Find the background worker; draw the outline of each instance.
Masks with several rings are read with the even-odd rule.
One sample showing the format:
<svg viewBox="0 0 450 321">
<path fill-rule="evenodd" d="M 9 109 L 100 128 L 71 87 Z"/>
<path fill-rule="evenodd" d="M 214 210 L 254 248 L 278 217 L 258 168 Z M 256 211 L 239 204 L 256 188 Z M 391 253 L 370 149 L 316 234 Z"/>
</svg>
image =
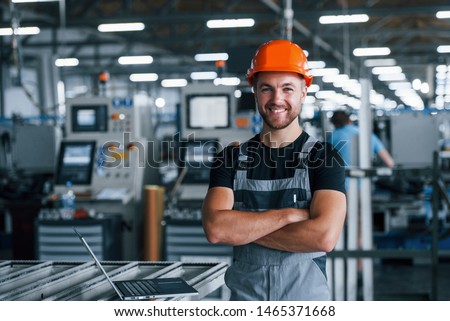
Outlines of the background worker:
<svg viewBox="0 0 450 321">
<path fill-rule="evenodd" d="M 231 292 L 231 300 L 327 300 L 331 298 L 326 275 L 326 253 L 334 248 L 344 223 L 346 210 L 345 183 L 345 172 L 342 159 L 332 145 L 318 141 L 303 131 L 299 123 L 301 108 L 312 80 L 304 52 L 298 45 L 286 40 L 273 40 L 262 45 L 257 51 L 246 76 L 254 91 L 258 110 L 263 119 L 263 131 L 239 146 L 229 146 L 219 153 L 210 174 L 210 186 L 203 205 L 203 225 L 208 240 L 212 243 L 230 244 L 234 246 L 233 263 L 226 272 L 225 281 Z"/>
<path fill-rule="evenodd" d="M 328 139 L 339 151 L 347 166 L 352 166 L 356 165 L 354 161 L 351 161 L 356 158 L 351 156 L 351 143 L 354 138 L 359 136 L 359 128 L 351 122 L 350 116 L 345 110 L 338 110 L 333 113 L 331 121 L 335 128 Z M 371 135 L 371 149 L 372 153 L 380 158 L 387 167 L 392 168 L 394 167 L 395 163 L 392 157 L 379 138 L 373 133 Z"/>
</svg>

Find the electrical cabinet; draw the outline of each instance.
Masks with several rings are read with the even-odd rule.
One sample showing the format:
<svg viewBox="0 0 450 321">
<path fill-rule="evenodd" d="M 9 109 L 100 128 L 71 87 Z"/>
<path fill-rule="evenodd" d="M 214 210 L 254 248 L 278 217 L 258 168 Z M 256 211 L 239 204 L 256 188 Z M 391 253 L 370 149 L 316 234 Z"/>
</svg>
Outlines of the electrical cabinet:
<svg viewBox="0 0 450 321">
<path fill-rule="evenodd" d="M 88 261 L 93 260 L 72 228 L 75 227 L 80 234 L 84 236 L 99 260 L 106 260 L 113 261 L 122 259 L 121 221 L 119 215 L 111 215 L 105 218 L 97 219 L 52 220 L 44 220 L 38 219 L 36 222 L 36 252 L 39 260 L 61 260 Z"/>
</svg>

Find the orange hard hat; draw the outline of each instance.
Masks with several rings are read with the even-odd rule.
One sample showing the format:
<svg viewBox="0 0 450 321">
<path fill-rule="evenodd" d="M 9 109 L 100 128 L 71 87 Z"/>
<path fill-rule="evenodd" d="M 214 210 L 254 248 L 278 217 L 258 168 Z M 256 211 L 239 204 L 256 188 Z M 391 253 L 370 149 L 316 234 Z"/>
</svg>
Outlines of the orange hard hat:
<svg viewBox="0 0 450 321">
<path fill-rule="evenodd" d="M 304 77 L 307 88 L 311 85 L 313 78 L 308 66 L 306 55 L 300 46 L 288 40 L 272 40 L 261 45 L 256 52 L 252 60 L 251 65 L 247 72 L 246 77 L 249 84 L 253 86 L 253 78 L 256 73 L 264 71 L 281 71 L 294 72 L 300 74 Z"/>
</svg>

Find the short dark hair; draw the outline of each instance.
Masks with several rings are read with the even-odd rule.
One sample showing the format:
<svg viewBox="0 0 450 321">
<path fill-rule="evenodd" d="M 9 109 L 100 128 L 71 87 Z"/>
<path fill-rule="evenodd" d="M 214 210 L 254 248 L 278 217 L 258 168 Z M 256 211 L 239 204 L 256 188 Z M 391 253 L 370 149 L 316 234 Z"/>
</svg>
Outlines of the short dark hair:
<svg viewBox="0 0 450 321">
<path fill-rule="evenodd" d="M 350 123 L 350 116 L 346 111 L 342 110 L 339 110 L 334 112 L 332 118 L 331 116 L 331 121 L 333 125 L 337 128 L 343 127 L 344 126 Z"/>
</svg>

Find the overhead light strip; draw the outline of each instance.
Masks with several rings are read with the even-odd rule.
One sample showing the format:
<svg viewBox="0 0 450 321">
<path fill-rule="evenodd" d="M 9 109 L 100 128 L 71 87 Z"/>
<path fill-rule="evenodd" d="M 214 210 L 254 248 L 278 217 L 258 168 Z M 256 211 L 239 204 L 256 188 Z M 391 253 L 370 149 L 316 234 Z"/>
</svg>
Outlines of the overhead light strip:
<svg viewBox="0 0 450 321">
<path fill-rule="evenodd" d="M 353 50 L 353 54 L 356 56 L 382 56 L 389 55 L 391 52 L 389 48 L 387 47 L 374 47 L 370 48 L 357 48 Z"/>
<path fill-rule="evenodd" d="M 15 30 L 15 34 L 18 35 L 35 35 L 40 33 L 40 28 L 36 27 L 32 26 L 34 27 L 20 27 Z M 13 35 L 13 29 L 11 28 L 0 28 L 0 36 L 9 36 Z"/>
<path fill-rule="evenodd" d="M 58 67 L 69 67 L 78 66 L 79 62 L 80 61 L 76 58 L 59 58 L 55 60 L 55 65 Z"/>
<path fill-rule="evenodd" d="M 215 61 L 224 60 L 224 61 L 228 60 L 229 56 L 227 53 L 199 53 L 201 54 L 196 54 L 194 57 L 195 60 L 199 62 L 202 61 Z"/>
<path fill-rule="evenodd" d="M 217 28 L 233 28 L 246 27 L 250 27 L 254 26 L 255 22 L 255 20 L 251 18 L 245 18 L 241 19 L 224 19 L 208 20 L 206 24 L 208 28 L 212 29 Z"/>
<path fill-rule="evenodd" d="M 334 24 L 353 23 L 363 23 L 368 21 L 370 17 L 366 14 L 354 14 L 352 15 L 335 15 L 321 16 L 319 19 L 319 23 L 324 24 Z"/>
<path fill-rule="evenodd" d="M 439 11 L 436 13 L 436 17 L 440 19 L 446 19 L 450 18 L 450 11 Z"/>
<path fill-rule="evenodd" d="M 12 0 L 12 3 L 27 3 L 44 2 L 58 2 L 61 0 Z"/>
<path fill-rule="evenodd" d="M 118 58 L 118 60 L 119 64 L 123 65 L 142 64 L 151 64 L 153 61 L 153 57 L 148 55 L 144 55 L 146 56 L 123 56 Z"/>
<path fill-rule="evenodd" d="M 437 52 L 440 53 L 450 53 L 450 45 L 442 45 L 437 47 Z"/>
<path fill-rule="evenodd" d="M 98 31 L 103 32 L 121 32 L 136 31 L 140 31 L 145 29 L 145 24 L 140 22 L 135 22 L 133 23 L 125 23 L 105 24 L 100 24 L 98 27 Z"/>
<path fill-rule="evenodd" d="M 129 78 L 131 82 L 149 82 L 158 80 L 158 74 L 154 73 L 134 73 L 136 74 L 131 74 Z"/>
</svg>

